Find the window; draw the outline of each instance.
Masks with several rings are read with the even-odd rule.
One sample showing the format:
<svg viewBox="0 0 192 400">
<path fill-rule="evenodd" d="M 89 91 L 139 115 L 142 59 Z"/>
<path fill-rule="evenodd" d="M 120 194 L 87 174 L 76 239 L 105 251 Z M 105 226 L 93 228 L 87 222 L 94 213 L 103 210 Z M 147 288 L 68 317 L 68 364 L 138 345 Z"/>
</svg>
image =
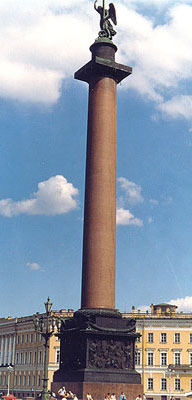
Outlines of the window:
<svg viewBox="0 0 192 400">
<path fill-rule="evenodd" d="M 180 343 L 180 333 L 175 333 L 175 343 Z"/>
<path fill-rule="evenodd" d="M 24 364 L 27 364 L 27 352 L 25 352 L 24 359 Z"/>
<path fill-rule="evenodd" d="M 16 361 L 15 361 L 17 365 L 19 362 L 19 353 L 17 351 L 16 356 Z"/>
<path fill-rule="evenodd" d="M 148 366 L 153 366 L 153 353 L 152 352 L 148 352 L 147 356 L 148 362 Z"/>
<path fill-rule="evenodd" d="M 56 350 L 56 362 L 59 363 L 60 361 L 60 350 Z"/>
<path fill-rule="evenodd" d="M 175 378 L 175 390 L 180 390 L 180 379 L 179 378 Z"/>
<path fill-rule="evenodd" d="M 175 365 L 180 365 L 181 357 L 180 358 L 180 353 L 176 353 L 174 354 L 175 360 Z"/>
<path fill-rule="evenodd" d="M 42 351 L 39 351 L 38 356 L 38 364 L 41 364 L 42 362 Z"/>
<path fill-rule="evenodd" d="M 33 333 L 31 333 L 30 336 L 30 341 L 32 344 L 33 340 Z"/>
<path fill-rule="evenodd" d="M 33 378 L 32 385 L 35 386 L 35 375 L 33 375 Z"/>
<path fill-rule="evenodd" d="M 41 384 L 41 379 L 39 374 L 37 377 L 37 386 L 39 387 Z"/>
<path fill-rule="evenodd" d="M 148 343 L 153 343 L 153 333 L 148 333 Z"/>
<path fill-rule="evenodd" d="M 23 364 L 23 353 L 20 353 L 20 364 Z"/>
<path fill-rule="evenodd" d="M 26 377 L 27 376 L 23 375 L 23 386 L 26 386 Z"/>
<path fill-rule="evenodd" d="M 28 379 L 27 386 L 31 386 L 31 377 L 32 376 L 28 375 Z"/>
<path fill-rule="evenodd" d="M 29 364 L 32 364 L 32 352 L 30 350 L 29 355 Z"/>
<path fill-rule="evenodd" d="M 17 344 L 21 343 L 20 342 L 20 336 L 18 334 L 17 339 Z"/>
<path fill-rule="evenodd" d="M 165 333 L 161 333 L 161 343 L 166 343 L 167 341 L 167 334 Z"/>
<path fill-rule="evenodd" d="M 189 363 L 191 367 L 192 365 L 192 353 L 189 353 Z"/>
<path fill-rule="evenodd" d="M 22 334 L 21 337 L 21 342 L 23 345 L 24 341 L 24 334 Z"/>
<path fill-rule="evenodd" d="M 153 378 L 148 378 L 147 385 L 147 389 L 149 390 L 153 390 Z"/>
<path fill-rule="evenodd" d="M 135 363 L 136 365 L 140 365 L 141 363 L 141 354 L 138 350 L 135 354 Z"/>
<path fill-rule="evenodd" d="M 136 338 L 136 342 L 139 343 L 140 343 L 140 338 L 142 337 L 139 336 Z"/>
<path fill-rule="evenodd" d="M 19 375 L 19 383 L 18 383 L 20 387 L 21 385 L 21 375 Z"/>
<path fill-rule="evenodd" d="M 2 384 L 2 375 L 0 371 L 0 384 Z"/>
<path fill-rule="evenodd" d="M 189 336 L 189 343 L 192 343 L 192 333 L 190 333 Z"/>
<path fill-rule="evenodd" d="M 32 363 L 36 364 L 37 357 L 37 353 L 38 352 L 34 351 L 34 361 L 33 359 L 34 362 Z"/>
<path fill-rule="evenodd" d="M 17 375 L 15 375 L 14 378 L 14 386 L 17 386 Z"/>
<path fill-rule="evenodd" d="M 192 379 L 190 379 L 190 389 L 192 392 Z"/>
<path fill-rule="evenodd" d="M 7 355 L 7 360 L 9 360 L 10 352 L 9 353 L 9 348 L 8 346 Z"/>
<path fill-rule="evenodd" d="M 166 378 L 162 378 L 161 381 L 161 390 L 167 390 L 167 379 Z"/>
<path fill-rule="evenodd" d="M 161 355 L 161 366 L 166 366 L 167 364 L 167 353 L 166 352 L 162 352 Z"/>
<path fill-rule="evenodd" d="M 29 335 L 27 333 L 26 335 L 26 343 L 28 343 L 29 339 Z"/>
<path fill-rule="evenodd" d="M 5 387 L 6 383 L 6 375 L 4 375 L 3 380 L 3 384 Z"/>
</svg>

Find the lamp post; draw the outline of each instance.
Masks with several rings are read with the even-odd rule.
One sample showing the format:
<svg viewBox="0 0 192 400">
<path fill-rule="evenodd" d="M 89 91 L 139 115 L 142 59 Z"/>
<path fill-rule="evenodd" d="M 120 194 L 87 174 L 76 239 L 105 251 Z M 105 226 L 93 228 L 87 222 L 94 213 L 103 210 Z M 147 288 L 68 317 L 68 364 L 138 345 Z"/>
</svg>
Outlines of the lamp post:
<svg viewBox="0 0 192 400">
<path fill-rule="evenodd" d="M 45 314 L 40 316 L 37 312 L 33 320 L 35 331 L 41 334 L 44 339 L 44 349 L 45 347 L 44 356 L 44 368 L 43 381 L 42 400 L 49 400 L 50 395 L 50 391 L 48 391 L 48 363 L 49 351 L 50 337 L 56 333 L 54 333 L 55 327 L 57 327 L 57 331 L 60 332 L 62 321 L 60 317 L 57 317 L 51 314 L 52 302 L 51 304 L 49 296 L 46 303 L 44 303 L 46 312 Z"/>
<path fill-rule="evenodd" d="M 174 374 L 175 374 L 175 370 L 171 368 L 168 367 L 168 368 L 165 373 L 166 373 L 167 376 L 168 374 L 169 382 L 169 400 L 170 400 L 172 396 L 171 395 L 172 388 L 171 387 L 171 379 Z"/>
<path fill-rule="evenodd" d="M 7 396 L 9 396 L 10 392 L 10 380 L 11 372 L 13 368 L 10 364 L 7 368 L 8 374 L 7 390 Z"/>
</svg>

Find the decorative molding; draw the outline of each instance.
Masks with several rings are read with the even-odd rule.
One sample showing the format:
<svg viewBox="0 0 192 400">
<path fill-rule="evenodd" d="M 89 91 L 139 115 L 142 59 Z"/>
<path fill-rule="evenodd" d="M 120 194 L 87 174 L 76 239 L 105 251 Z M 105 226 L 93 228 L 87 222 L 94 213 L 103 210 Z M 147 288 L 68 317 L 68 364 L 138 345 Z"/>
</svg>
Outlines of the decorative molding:
<svg viewBox="0 0 192 400">
<path fill-rule="evenodd" d="M 182 352 L 183 349 L 181 348 L 174 348 L 170 349 L 172 352 Z"/>
<path fill-rule="evenodd" d="M 157 350 L 160 352 L 167 352 L 171 349 L 167 348 L 158 348 Z"/>
<path fill-rule="evenodd" d="M 147 352 L 151 352 L 149 351 L 153 352 L 157 349 L 153 348 L 145 348 L 146 353 Z"/>
</svg>

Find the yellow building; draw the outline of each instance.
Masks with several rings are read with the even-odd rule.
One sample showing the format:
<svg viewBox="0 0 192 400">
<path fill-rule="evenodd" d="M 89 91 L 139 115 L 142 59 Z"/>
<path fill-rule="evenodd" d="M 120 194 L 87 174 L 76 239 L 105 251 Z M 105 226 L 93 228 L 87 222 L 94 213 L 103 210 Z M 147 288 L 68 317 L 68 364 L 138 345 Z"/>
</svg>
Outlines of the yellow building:
<svg viewBox="0 0 192 400">
<path fill-rule="evenodd" d="M 140 310 L 135 311 L 134 306 L 131 313 L 126 313 L 123 317 L 134 317 L 136 321 L 137 330 L 141 335 L 137 342 L 136 351 L 136 369 L 141 375 L 146 397 L 151 400 L 154 399 L 166 400 L 173 396 L 176 400 L 186 398 L 186 393 L 192 392 L 192 314 L 177 313 L 177 307 L 169 304 L 160 304 L 158 305 L 151 305 L 151 312 L 141 313 Z"/>
<path fill-rule="evenodd" d="M 144 389 L 147 399 L 152 400 L 168 400 L 171 396 L 178 400 L 182 400 L 186 397 L 186 393 L 192 392 L 192 314 L 177 313 L 177 306 L 166 304 L 151 305 L 151 311 L 143 313 L 132 308 L 132 312 L 123 314 L 124 317 L 131 317 L 136 319 L 137 332 L 141 335 L 136 344 L 136 369 L 141 375 Z M 33 316 L 25 316 L 27 317 L 15 318 L 8 317 L 0 319 L 0 392 L 7 393 L 8 385 L 9 380 L 10 392 L 15 394 L 20 398 L 36 396 L 42 389 L 43 368 L 44 354 L 44 341 L 40 334 L 34 331 Z M 48 363 L 49 390 L 52 381 L 54 372 L 59 368 L 60 343 L 57 337 L 53 335 L 50 340 Z M 52 311 L 51 315 L 62 317 L 69 317 L 73 316 L 73 310 L 69 309 L 68 311 L 64 310 Z M 13 367 L 8 369 L 8 365 Z"/>
<path fill-rule="evenodd" d="M 10 389 L 10 392 L 21 398 L 26 397 L 35 397 L 42 389 L 42 388 L 44 353 L 44 341 L 41 335 L 35 331 L 33 321 L 33 316 L 25 316 L 27 317 L 15 318 L 8 317 L 0 319 L 0 392 L 7 395 L 8 385 Z M 50 390 L 50 385 L 52 381 L 54 372 L 58 369 L 59 365 L 60 347 L 60 342 L 54 334 L 50 339 L 50 344 L 48 362 L 48 387 Z M 73 310 L 69 309 L 67 312 L 65 309 L 58 311 L 51 311 L 51 315 L 62 317 L 69 317 L 73 315 Z M 39 314 L 40 316 L 45 314 Z"/>
</svg>

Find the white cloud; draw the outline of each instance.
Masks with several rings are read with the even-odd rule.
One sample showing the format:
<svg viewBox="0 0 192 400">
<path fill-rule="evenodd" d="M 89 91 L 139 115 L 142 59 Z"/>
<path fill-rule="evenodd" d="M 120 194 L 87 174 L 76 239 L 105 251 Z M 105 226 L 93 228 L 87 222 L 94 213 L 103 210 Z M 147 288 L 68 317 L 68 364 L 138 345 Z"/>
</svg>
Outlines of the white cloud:
<svg viewBox="0 0 192 400">
<path fill-rule="evenodd" d="M 88 48 L 96 37 L 99 29 L 99 17 L 93 8 L 93 2 L 85 0 L 27 0 L 0 0 L 0 45 L 1 49 L 0 60 L 0 97 L 49 104 L 55 103 L 60 96 L 62 81 L 73 76 L 74 72 L 90 59 Z M 190 93 L 182 93 L 179 84 L 185 80 L 184 88 L 192 77 L 192 24 L 192 8 L 191 1 L 159 0 L 117 0 L 116 4 L 118 20 L 118 35 L 114 38 L 119 48 L 117 60 L 133 66 L 133 75 L 122 83 L 123 88 L 131 87 L 146 98 L 152 99 L 157 104 L 157 108 L 172 117 L 182 116 L 189 119 L 190 105 Z M 188 101 L 186 110 L 181 111 L 177 109 L 178 95 L 181 96 L 181 106 L 184 101 Z M 170 90 L 174 92 L 172 101 L 170 95 Z M 141 10 L 145 6 L 145 15 Z M 160 6 L 162 8 L 160 17 L 159 10 Z M 154 13 L 150 13 L 153 6 Z"/>
<path fill-rule="evenodd" d="M 183 298 L 179 298 L 171 300 L 168 303 L 175 305 L 178 307 L 177 311 L 180 312 L 182 311 L 187 313 L 188 312 L 192 313 L 192 296 L 187 296 Z"/>
<path fill-rule="evenodd" d="M 38 191 L 34 193 L 29 199 L 19 201 L 15 201 L 9 198 L 0 200 L 0 215 L 7 217 L 11 217 L 22 214 L 33 215 L 52 215 L 63 214 L 69 212 L 77 207 L 77 200 L 75 199 L 78 194 L 78 189 L 75 188 L 72 183 L 67 182 L 66 178 L 61 175 L 57 175 L 48 179 L 47 181 L 40 182 L 38 185 Z"/>
<path fill-rule="evenodd" d="M 37 102 L 40 103 L 42 102 L 46 104 L 54 103 L 58 100 L 60 93 L 62 73 L 58 71 L 52 71 L 47 68 L 41 68 L 25 63 L 18 65 L 18 63 L 11 62 L 7 62 L 9 61 L 0 63 L 0 78 L 1 86 L 0 93 L 1 97 L 7 97 L 11 99 L 18 99 L 21 101 Z"/>
<path fill-rule="evenodd" d="M 153 219 L 154 218 L 150 217 L 148 219 L 148 224 L 149 224 L 153 223 Z"/>
<path fill-rule="evenodd" d="M 61 92 L 62 80 L 72 77 L 75 71 L 90 59 L 88 50 L 89 46 L 95 39 L 99 26 L 98 16 L 93 9 L 92 1 L 80 0 L 43 0 L 39 2 L 35 0 L 1 0 L 0 7 L 0 44 L 1 48 L 0 63 L 0 97 L 25 101 L 49 104 L 55 103 L 59 98 Z M 160 0 L 131 0 L 128 5 L 126 0 L 117 0 L 118 34 L 115 39 L 119 47 L 118 57 L 120 61 L 133 65 L 133 76 L 123 82 L 122 87 L 131 87 L 137 91 L 146 98 L 152 99 L 157 105 L 157 109 L 167 115 L 174 118 L 180 117 L 191 118 L 191 96 L 187 93 L 179 93 L 178 84 L 184 80 L 188 82 L 192 77 L 192 28 L 191 24 L 192 16 L 192 7 L 190 1 Z M 163 8 L 163 22 L 159 22 L 159 8 Z M 155 13 L 147 15 L 147 10 L 154 6 Z M 177 93 L 170 99 L 170 88 Z M 145 6 L 145 16 L 141 11 Z M 163 99 L 169 95 L 168 101 Z"/>
<path fill-rule="evenodd" d="M 88 49 L 90 44 L 90 40 L 94 40 L 92 19 L 94 12 L 88 12 L 93 5 L 86 4 L 86 0 L 67 0 L 42 0 L 38 3 L 37 0 L 1 0 L 0 5 L 0 18 L 1 22 L 0 31 L 0 44 L 1 48 L 0 61 L 0 97 L 15 99 L 22 101 L 41 102 L 48 104 L 53 104 L 59 99 L 62 80 L 73 76 L 75 70 L 81 66 L 88 56 Z"/>
<path fill-rule="evenodd" d="M 152 199 L 154 198 L 149 199 L 149 203 L 153 206 L 158 206 L 159 204 L 164 205 L 168 205 L 172 203 L 173 201 L 173 197 L 171 196 L 169 196 L 167 197 L 161 201 L 160 201 L 156 199 Z"/>
<path fill-rule="evenodd" d="M 138 204 L 143 202 L 144 200 L 143 196 L 141 194 L 141 187 L 135 183 L 130 181 L 123 177 L 121 177 L 117 179 L 119 181 L 121 190 L 124 192 L 123 196 L 119 197 L 116 217 L 116 221 L 118 225 L 134 225 L 139 227 L 143 226 L 143 221 L 140 219 L 135 217 L 130 211 L 123 206 L 127 203 L 132 206 L 134 206 Z"/>
<path fill-rule="evenodd" d="M 183 298 L 178 298 L 167 301 L 165 302 L 169 304 L 175 305 L 178 307 L 177 310 L 177 312 L 192 313 L 192 296 L 187 296 Z M 146 311 L 150 312 L 151 310 L 150 306 L 143 305 L 138 307 L 141 311 L 142 312 L 146 312 Z"/>
<path fill-rule="evenodd" d="M 123 63 L 129 59 L 129 63 L 133 65 L 133 74 L 131 78 L 125 80 L 124 87 L 129 86 L 136 90 L 142 95 L 156 102 L 158 105 L 164 102 L 165 95 L 170 97 L 170 90 L 179 94 L 179 84 L 183 81 L 188 82 L 192 77 L 192 55 L 191 51 L 192 41 L 192 27 L 191 23 L 192 15 L 192 6 L 185 3 L 179 4 L 173 2 L 167 2 L 167 7 L 164 13 L 164 22 L 157 22 L 155 18 L 158 14 L 153 13 L 153 17 L 142 16 L 139 12 L 129 8 L 125 5 L 118 5 L 118 14 L 120 22 L 120 49 Z"/>
<path fill-rule="evenodd" d="M 158 109 L 164 113 L 165 114 L 172 118 L 176 118 L 180 117 L 182 118 L 191 119 L 192 117 L 192 96 L 186 95 L 180 95 L 172 97 L 172 99 L 158 105 Z"/>
<path fill-rule="evenodd" d="M 135 183 L 130 181 L 123 177 L 117 178 L 121 188 L 125 193 L 126 197 L 126 199 L 130 204 L 135 205 L 143 202 L 144 200 L 143 196 L 141 194 L 141 186 L 140 186 Z"/>
<path fill-rule="evenodd" d="M 30 270 L 34 270 L 35 271 L 40 270 L 41 267 L 40 266 L 38 263 L 29 263 L 29 262 L 25 265 L 27 265 L 27 268 L 28 266 Z"/>
<path fill-rule="evenodd" d="M 133 214 L 128 210 L 122 208 L 118 208 L 120 209 L 117 209 L 116 219 L 117 225 L 134 225 L 140 227 L 144 226 L 143 225 L 143 221 L 141 219 L 137 218 L 135 218 Z"/>
<path fill-rule="evenodd" d="M 167 6 L 169 6 L 173 4 L 188 3 L 190 4 L 191 0 L 130 0 L 130 4 L 137 6 L 141 6 L 140 5 L 147 7 L 151 7 L 152 6 L 159 9 L 160 8 Z M 124 3 L 126 3 L 126 0 L 121 1 Z"/>
</svg>

